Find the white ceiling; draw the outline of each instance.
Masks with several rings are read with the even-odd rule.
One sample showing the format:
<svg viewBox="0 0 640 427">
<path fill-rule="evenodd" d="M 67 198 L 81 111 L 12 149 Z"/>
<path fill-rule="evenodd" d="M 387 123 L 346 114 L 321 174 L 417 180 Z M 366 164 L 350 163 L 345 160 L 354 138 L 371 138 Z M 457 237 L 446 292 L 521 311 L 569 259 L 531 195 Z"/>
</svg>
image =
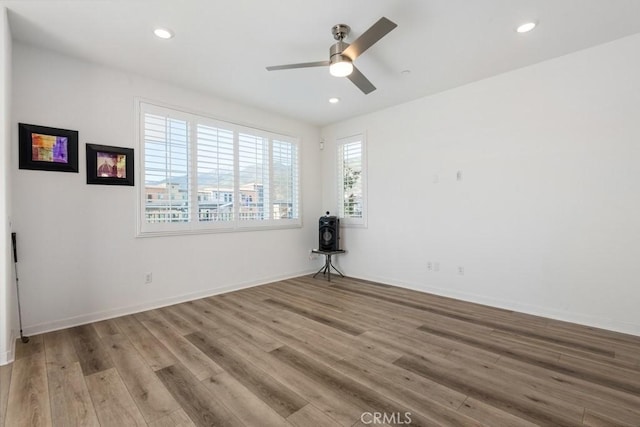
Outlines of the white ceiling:
<svg viewBox="0 0 640 427">
<path fill-rule="evenodd" d="M 15 40 L 161 80 L 230 100 L 272 111 L 317 125 L 323 125 L 404 102 L 629 35 L 640 32 L 640 0 L 273 0 L 240 0 L 226 1 L 204 0 L 15 0 L 0 2 L 8 8 L 11 30 Z M 378 89 L 365 96 L 348 79 L 331 77 L 325 67 L 267 72 L 264 66 L 326 60 L 332 43 L 331 26 L 340 23 L 351 25 L 352 33 L 347 42 L 354 40 L 383 15 L 399 26 L 354 62 Z M 151 31 L 159 25 L 175 31 L 175 38 L 165 41 L 156 38 Z M 532 20 L 537 21 L 539 26 L 529 34 L 516 34 L 516 25 Z M 341 103 L 334 105 L 327 103 L 329 97 L 340 97 Z"/>
</svg>

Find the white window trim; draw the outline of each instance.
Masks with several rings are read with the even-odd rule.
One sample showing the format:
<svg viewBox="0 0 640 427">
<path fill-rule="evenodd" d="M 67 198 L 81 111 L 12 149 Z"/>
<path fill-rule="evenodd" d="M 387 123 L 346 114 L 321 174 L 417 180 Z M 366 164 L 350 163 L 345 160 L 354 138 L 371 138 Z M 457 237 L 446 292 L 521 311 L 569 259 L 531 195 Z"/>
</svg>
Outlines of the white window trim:
<svg viewBox="0 0 640 427">
<path fill-rule="evenodd" d="M 202 113 L 142 98 L 135 98 L 134 118 L 135 128 L 135 143 L 137 147 L 135 158 L 138 165 L 138 187 L 136 208 L 136 237 L 152 237 L 178 235 L 284 229 L 301 228 L 303 207 L 302 202 L 302 145 L 300 139 L 283 133 L 260 129 L 249 125 L 236 123 L 217 119 Z M 146 199 L 144 159 L 144 111 L 169 111 L 173 117 L 189 121 L 195 116 L 202 120 L 202 124 L 224 127 L 234 131 L 234 143 L 237 148 L 238 130 L 249 131 L 254 135 L 296 144 L 297 156 L 297 205 L 298 217 L 293 219 L 239 220 L 237 214 L 232 222 L 209 222 L 193 221 L 193 214 L 189 223 L 148 223 L 144 220 L 146 208 Z M 236 152 L 234 159 L 234 200 L 239 200 L 239 182 L 237 178 L 239 173 L 239 158 Z M 194 143 L 196 132 L 190 132 L 192 154 L 198 151 Z M 191 195 L 190 203 L 197 207 L 197 193 Z M 271 152 L 273 144 L 269 144 L 269 162 L 272 162 Z M 269 167 L 270 179 L 273 172 L 271 163 Z M 190 174 L 195 173 L 191 166 Z M 234 202 L 234 210 L 238 208 Z"/>
<path fill-rule="evenodd" d="M 361 174 L 362 184 L 362 218 L 356 218 L 340 216 L 340 227 L 368 228 L 368 177 L 367 148 L 367 136 L 365 131 L 348 136 L 342 137 L 336 139 L 335 156 L 336 154 L 336 171 L 335 175 L 336 179 L 337 203 L 341 203 L 340 199 L 344 191 L 341 188 L 342 182 L 339 182 L 339 178 L 342 174 L 340 167 L 340 161 L 339 157 L 340 149 L 342 145 L 355 142 L 360 141 L 362 145 L 362 170 Z M 343 210 L 338 206 L 337 213 Z"/>
</svg>

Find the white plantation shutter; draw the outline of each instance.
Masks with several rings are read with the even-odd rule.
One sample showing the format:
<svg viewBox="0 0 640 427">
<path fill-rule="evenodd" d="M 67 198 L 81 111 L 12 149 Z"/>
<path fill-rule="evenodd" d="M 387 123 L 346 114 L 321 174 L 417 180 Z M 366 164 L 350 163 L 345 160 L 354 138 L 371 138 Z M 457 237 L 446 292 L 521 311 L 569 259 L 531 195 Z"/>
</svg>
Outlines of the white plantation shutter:
<svg viewBox="0 0 640 427">
<path fill-rule="evenodd" d="M 145 202 L 145 221 L 151 223 L 163 223 L 188 222 L 190 213 L 189 192 L 189 127 L 186 121 L 163 115 L 144 113 L 144 126 Z"/>
<path fill-rule="evenodd" d="M 340 139 L 337 142 L 338 177 L 337 181 L 338 187 L 337 191 L 338 199 L 337 203 L 338 207 L 338 216 L 343 219 L 343 223 L 347 225 L 366 225 L 366 185 L 365 152 L 364 136 L 362 134 Z"/>
<path fill-rule="evenodd" d="M 198 124 L 197 129 L 197 161 L 198 221 L 232 221 L 234 217 L 234 204 L 233 197 L 235 181 L 234 176 L 234 134 L 232 130 L 224 129 L 217 127 Z"/>
<path fill-rule="evenodd" d="M 140 145 L 144 187 L 139 190 L 141 213 L 138 225 L 139 236 L 205 232 L 220 229 L 232 230 L 237 229 L 273 227 L 297 227 L 301 226 L 299 183 L 299 144 L 296 139 L 141 102 L 140 107 Z"/>
<path fill-rule="evenodd" d="M 269 140 L 266 138 L 249 134 L 240 133 L 238 144 L 239 172 L 239 190 L 240 198 L 238 207 L 240 212 L 239 217 L 240 221 L 251 220 L 265 220 L 270 219 L 268 209 L 270 187 L 269 176 Z"/>
<path fill-rule="evenodd" d="M 294 218 L 298 218 L 298 199 L 296 195 L 298 194 L 298 163 L 297 144 L 291 142 L 274 140 L 272 144 L 272 184 L 273 192 L 271 213 L 274 219 Z"/>
</svg>

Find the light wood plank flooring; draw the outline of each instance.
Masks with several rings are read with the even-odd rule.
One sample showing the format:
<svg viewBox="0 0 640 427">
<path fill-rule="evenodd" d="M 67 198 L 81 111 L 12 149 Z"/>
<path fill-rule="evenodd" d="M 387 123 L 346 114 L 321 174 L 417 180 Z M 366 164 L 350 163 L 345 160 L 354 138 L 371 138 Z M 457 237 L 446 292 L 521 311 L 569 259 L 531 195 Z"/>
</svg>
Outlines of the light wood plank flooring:
<svg viewBox="0 0 640 427">
<path fill-rule="evenodd" d="M 17 359 L 12 365 L 0 368 L 0 422 L 9 427 L 32 426 L 278 426 L 364 426 L 369 425 L 456 426 L 640 426 L 640 338 L 349 278 L 337 278 L 332 282 L 302 277 L 33 337 L 28 344 L 17 343 Z"/>
</svg>

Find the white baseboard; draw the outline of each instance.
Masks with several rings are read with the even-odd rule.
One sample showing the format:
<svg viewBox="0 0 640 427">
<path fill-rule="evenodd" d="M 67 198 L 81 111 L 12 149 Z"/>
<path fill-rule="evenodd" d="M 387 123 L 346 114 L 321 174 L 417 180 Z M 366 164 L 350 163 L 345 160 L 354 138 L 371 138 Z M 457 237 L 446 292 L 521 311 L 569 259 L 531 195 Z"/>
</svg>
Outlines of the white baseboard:
<svg viewBox="0 0 640 427">
<path fill-rule="evenodd" d="M 81 325 L 141 312 L 189 301 L 229 292 L 261 285 L 313 273 L 314 271 L 305 270 L 300 272 L 274 277 L 262 279 L 255 281 L 243 282 L 232 285 L 161 299 L 145 303 L 93 313 L 89 313 L 82 315 L 34 325 L 27 326 L 24 331 L 25 335 L 35 335 Z"/>
<path fill-rule="evenodd" d="M 589 315 L 581 313 L 561 311 L 514 301 L 498 299 L 470 293 L 455 291 L 448 289 L 406 283 L 393 279 L 371 276 L 358 276 L 350 275 L 352 277 L 390 285 L 441 296 L 489 306 L 553 319 L 632 335 L 636 336 L 640 336 L 640 325 L 638 324 L 617 321 L 609 318 Z"/>
<path fill-rule="evenodd" d="M 10 332 L 9 348 L 7 351 L 0 353 L 0 366 L 8 364 L 13 362 L 15 357 L 15 348 L 16 342 L 15 331 L 12 329 Z"/>
</svg>

